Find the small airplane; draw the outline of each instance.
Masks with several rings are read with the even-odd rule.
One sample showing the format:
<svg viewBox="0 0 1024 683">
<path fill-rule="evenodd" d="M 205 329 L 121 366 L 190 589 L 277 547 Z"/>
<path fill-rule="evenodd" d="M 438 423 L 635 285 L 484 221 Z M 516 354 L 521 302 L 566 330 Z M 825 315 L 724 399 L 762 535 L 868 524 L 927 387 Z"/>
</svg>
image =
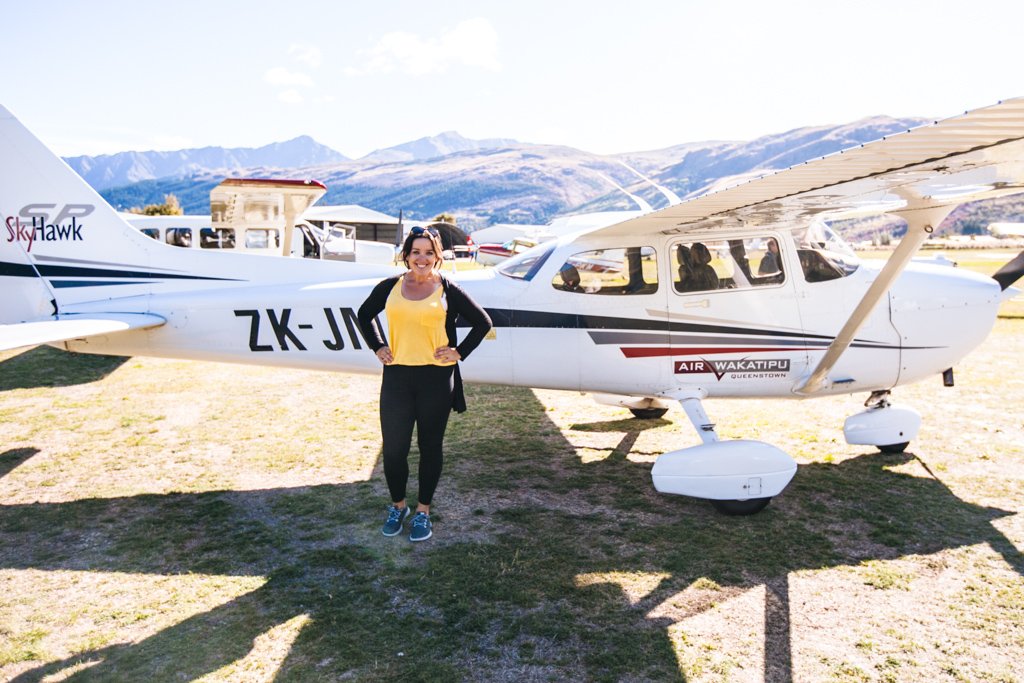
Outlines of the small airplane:
<svg viewBox="0 0 1024 683">
<path fill-rule="evenodd" d="M 496 265 L 537 245 L 538 241 L 523 237 L 517 237 L 502 243 L 482 243 L 477 245 L 475 260 L 479 263 L 485 265 Z"/>
<path fill-rule="evenodd" d="M 953 366 L 989 335 L 1000 302 L 1017 292 L 1010 286 L 1024 274 L 1024 252 L 990 278 L 938 264 L 912 263 L 912 256 L 952 209 L 964 202 L 1024 191 L 1024 99 L 1014 99 L 809 162 L 681 203 L 546 242 L 490 269 L 460 274 L 459 281 L 489 312 L 496 328 L 463 365 L 465 381 L 591 392 L 642 417 L 661 417 L 672 403 L 680 403 L 703 443 L 660 455 L 651 471 L 658 491 L 704 498 L 726 514 L 754 514 L 787 486 L 798 468 L 788 453 L 755 439 L 721 441 L 704 408 L 704 399 L 724 397 L 796 398 L 865 392 L 867 409 L 845 421 L 846 441 L 899 452 L 919 434 L 920 415 L 890 402 L 892 388 L 940 374 L 951 384 Z M 366 264 L 267 258 L 176 248 L 142 236 L 11 114 L 0 106 L 0 212 L 7 228 L 0 235 L 0 349 L 45 343 L 79 353 L 153 356 L 368 373 L 380 372 L 379 363 L 359 335 L 355 312 L 375 284 L 398 269 Z M 907 233 L 884 266 L 860 261 L 825 219 L 891 213 L 907 220 Z"/>
<path fill-rule="evenodd" d="M 274 255 L 383 264 L 394 264 L 394 250 L 390 245 L 356 238 L 356 227 L 336 224 L 319 227 L 303 219 L 304 213 L 326 194 L 327 189 L 321 182 L 309 180 L 247 178 L 228 178 L 212 189 L 210 195 L 211 214 L 207 216 L 121 214 L 128 223 L 153 239 L 183 248 L 228 250 L 254 255 Z"/>
</svg>

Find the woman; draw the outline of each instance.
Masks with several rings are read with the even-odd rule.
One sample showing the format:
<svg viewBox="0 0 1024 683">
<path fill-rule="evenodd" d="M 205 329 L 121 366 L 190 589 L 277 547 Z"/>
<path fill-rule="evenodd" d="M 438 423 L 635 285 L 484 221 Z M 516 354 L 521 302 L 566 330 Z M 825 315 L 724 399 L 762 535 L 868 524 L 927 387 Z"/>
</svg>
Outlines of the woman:
<svg viewBox="0 0 1024 683">
<path fill-rule="evenodd" d="M 402 247 L 402 258 L 408 272 L 384 280 L 376 286 L 357 312 L 363 336 L 384 366 L 380 399 L 384 473 L 392 500 L 382 532 L 386 536 L 398 535 L 410 511 L 406 503 L 406 487 L 409 473 L 408 458 L 413 424 L 417 429 L 417 439 L 420 452 L 418 506 L 412 521 L 410 541 L 424 541 L 432 536 L 430 509 L 443 464 L 442 443 L 451 408 L 463 413 L 465 404 L 457 362 L 466 358 L 480 343 L 491 327 L 489 316 L 457 285 L 439 272 L 442 261 L 442 244 L 436 229 L 415 227 L 411 230 Z M 462 342 L 457 344 L 455 321 L 460 316 L 470 323 L 471 329 Z M 382 311 L 386 313 L 388 333 L 385 341 L 376 318 Z"/>
</svg>

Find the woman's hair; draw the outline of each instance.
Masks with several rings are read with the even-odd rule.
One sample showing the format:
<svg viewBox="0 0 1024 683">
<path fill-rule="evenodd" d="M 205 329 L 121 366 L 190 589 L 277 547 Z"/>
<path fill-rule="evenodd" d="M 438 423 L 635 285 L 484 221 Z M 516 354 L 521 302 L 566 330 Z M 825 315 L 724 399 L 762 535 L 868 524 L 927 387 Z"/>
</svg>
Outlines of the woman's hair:
<svg viewBox="0 0 1024 683">
<path fill-rule="evenodd" d="M 432 245 L 436 258 L 434 269 L 440 269 L 443 258 L 443 245 L 439 234 L 437 230 L 433 228 L 423 228 L 418 226 L 411 229 L 403 243 L 401 254 L 403 262 L 408 269 L 408 259 L 411 254 L 413 242 L 417 239 L 424 238 L 429 239 Z"/>
</svg>

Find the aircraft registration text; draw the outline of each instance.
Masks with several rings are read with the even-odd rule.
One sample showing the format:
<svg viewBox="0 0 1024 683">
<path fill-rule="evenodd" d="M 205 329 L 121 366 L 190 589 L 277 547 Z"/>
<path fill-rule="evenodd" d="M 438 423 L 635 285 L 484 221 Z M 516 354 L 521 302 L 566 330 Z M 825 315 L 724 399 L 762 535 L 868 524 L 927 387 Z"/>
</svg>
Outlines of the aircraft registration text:
<svg viewBox="0 0 1024 683">
<path fill-rule="evenodd" d="M 289 351 L 293 350 L 306 351 L 312 335 L 301 335 L 302 331 L 315 329 L 311 322 L 292 321 L 292 309 L 287 308 L 278 310 L 270 309 L 261 310 L 253 309 L 233 310 L 235 317 L 250 317 L 249 349 L 254 352 Z M 323 308 L 323 320 L 326 324 L 331 337 L 325 340 L 322 333 L 314 336 L 322 337 L 316 340 L 329 350 L 334 351 L 346 349 L 346 336 L 351 348 L 358 350 L 364 348 L 358 328 L 358 320 L 356 312 L 350 307 L 336 309 Z M 263 339 L 272 343 L 261 343 L 261 327 L 270 327 L 271 336 L 264 335 Z M 301 336 L 307 337 L 305 343 Z"/>
</svg>

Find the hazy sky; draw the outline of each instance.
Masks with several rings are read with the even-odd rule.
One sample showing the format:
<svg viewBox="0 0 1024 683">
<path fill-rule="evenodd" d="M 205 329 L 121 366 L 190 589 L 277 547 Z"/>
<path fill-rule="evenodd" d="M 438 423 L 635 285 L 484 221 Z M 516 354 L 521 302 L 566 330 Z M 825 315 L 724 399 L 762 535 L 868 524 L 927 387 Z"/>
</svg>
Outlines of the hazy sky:
<svg viewBox="0 0 1024 683">
<path fill-rule="evenodd" d="M 652 149 L 688 141 L 750 138 L 806 125 L 840 123 L 875 114 L 942 118 L 1024 93 L 1024 57 L 1021 49 L 1024 2 L 886 2 L 691 1 L 517 0 L 511 3 L 474 0 L 350 2 L 346 0 L 289 2 L 196 0 L 159 3 L 119 0 L 0 0 L 0 101 L 62 156 L 205 146 L 258 146 L 306 134 L 351 157 L 450 129 L 472 138 L 503 137 L 529 142 L 565 144 L 598 153 Z"/>
</svg>

